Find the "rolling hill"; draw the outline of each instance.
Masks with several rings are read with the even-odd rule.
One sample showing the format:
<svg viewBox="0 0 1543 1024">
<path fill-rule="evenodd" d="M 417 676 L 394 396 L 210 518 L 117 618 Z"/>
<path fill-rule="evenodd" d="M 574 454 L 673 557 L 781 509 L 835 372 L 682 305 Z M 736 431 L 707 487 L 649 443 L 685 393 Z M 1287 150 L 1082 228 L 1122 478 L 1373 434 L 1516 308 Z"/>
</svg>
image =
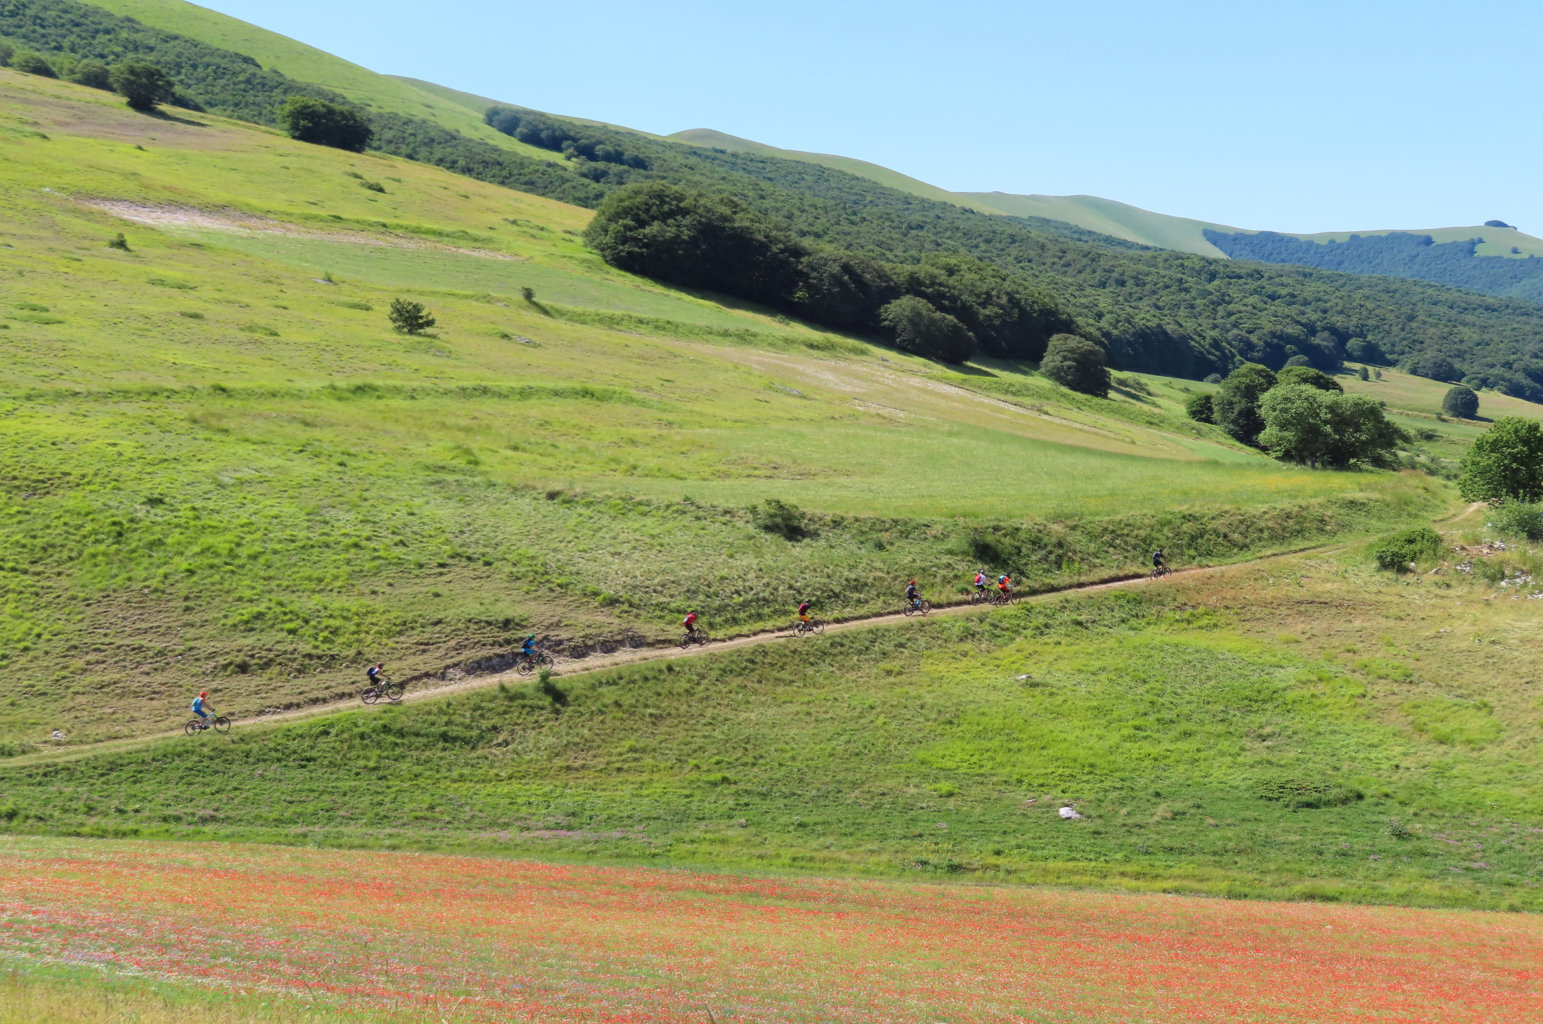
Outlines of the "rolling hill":
<svg viewBox="0 0 1543 1024">
<path fill-rule="evenodd" d="M 1244 358 L 1278 365 L 1295 353 L 1332 362 L 1359 341 L 1392 361 L 1439 352 L 1470 373 L 1504 368 L 1505 385 L 1531 397 L 1543 395 L 1543 365 L 1538 358 L 1543 310 L 1531 303 L 1487 299 L 1418 283 L 1372 282 L 1349 275 L 1296 268 L 1260 271 L 1176 253 L 1132 251 L 1131 243 L 1057 222 L 987 214 L 914 194 L 818 163 L 682 144 L 600 125 L 541 116 L 553 130 L 543 145 L 470 134 L 471 98 L 373 74 L 248 27 L 232 27 L 210 12 L 179 18 L 185 5 L 167 0 L 136 0 L 142 20 L 115 20 L 105 9 L 66 1 L 17 0 L 0 15 L 0 33 L 54 53 L 65 64 L 81 55 L 116 60 L 129 53 L 175 63 L 189 97 L 210 111 L 269 123 L 282 97 L 317 91 L 366 105 L 380 149 L 518 189 L 591 207 L 631 180 L 661 180 L 734 195 L 802 238 L 867 257 L 911 265 L 939 255 L 964 253 L 1008 271 L 1055 299 L 1127 369 L 1199 377 Z M 648 167 L 624 167 L 586 159 L 565 160 L 552 136 L 569 140 L 588 136 L 625 150 Z M 249 56 L 150 28 L 149 21 L 176 25 L 211 40 L 261 48 L 272 64 L 326 80 L 316 86 L 263 67 Z M 234 91 L 221 83 L 233 74 L 249 83 Z"/>
</svg>

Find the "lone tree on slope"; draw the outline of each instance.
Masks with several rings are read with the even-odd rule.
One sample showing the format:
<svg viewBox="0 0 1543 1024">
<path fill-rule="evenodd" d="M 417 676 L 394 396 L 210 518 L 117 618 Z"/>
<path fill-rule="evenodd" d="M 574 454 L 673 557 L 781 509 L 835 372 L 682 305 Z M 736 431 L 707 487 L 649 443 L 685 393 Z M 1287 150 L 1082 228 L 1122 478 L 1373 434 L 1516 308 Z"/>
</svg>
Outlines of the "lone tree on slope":
<svg viewBox="0 0 1543 1024">
<path fill-rule="evenodd" d="M 1480 403 L 1479 396 L 1471 389 L 1464 386 L 1457 386 L 1448 390 L 1443 398 L 1442 409 L 1448 415 L 1460 418 L 1471 419 L 1477 415 Z"/>
<path fill-rule="evenodd" d="M 113 89 L 124 96 L 131 108 L 142 111 L 154 110 L 158 104 L 170 101 L 175 95 L 175 83 L 158 67 L 144 62 L 129 62 L 118 66 L 111 71 L 111 81 Z"/>
<path fill-rule="evenodd" d="M 281 106 L 278 113 L 279 121 L 289 136 L 298 140 L 361 153 L 374 135 L 372 129 L 359 112 L 351 108 L 337 105 L 313 98 L 296 96 L 289 99 Z"/>
<path fill-rule="evenodd" d="M 1040 364 L 1040 372 L 1053 381 L 1072 390 L 1107 399 L 1111 381 L 1103 350 L 1099 345 L 1080 336 L 1062 333 L 1052 336 L 1048 341 L 1045 355 Z"/>
<path fill-rule="evenodd" d="M 420 302 L 399 298 L 392 299 L 388 317 L 397 331 L 412 335 L 419 334 L 436 325 L 436 319 Z"/>
</svg>

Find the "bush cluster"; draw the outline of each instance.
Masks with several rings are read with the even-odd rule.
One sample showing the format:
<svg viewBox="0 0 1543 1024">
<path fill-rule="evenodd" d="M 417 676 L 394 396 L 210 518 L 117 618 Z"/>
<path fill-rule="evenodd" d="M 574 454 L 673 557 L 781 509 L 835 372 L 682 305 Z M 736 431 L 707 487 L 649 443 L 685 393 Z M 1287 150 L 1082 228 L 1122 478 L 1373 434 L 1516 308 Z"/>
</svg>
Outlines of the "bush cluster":
<svg viewBox="0 0 1543 1024">
<path fill-rule="evenodd" d="M 1427 526 L 1407 530 L 1384 538 L 1372 551 L 1373 558 L 1381 569 L 1406 573 L 1412 565 L 1416 565 L 1421 561 L 1435 557 L 1441 551 L 1442 543 L 1440 535 Z"/>
<path fill-rule="evenodd" d="M 278 109 L 279 124 L 291 138 L 310 143 L 328 146 L 354 152 L 362 152 L 370 141 L 373 131 L 362 115 L 353 108 L 311 97 L 292 96 Z"/>
<path fill-rule="evenodd" d="M 1308 366 L 1286 367 L 1278 374 L 1258 364 L 1244 364 L 1225 377 L 1209 408 L 1199 395 L 1186 406 L 1191 418 L 1218 424 L 1238 441 L 1267 450 L 1275 457 L 1316 467 L 1320 465 L 1347 468 L 1358 463 L 1391 465 L 1396 447 L 1408 440 L 1402 431 L 1385 417 L 1380 405 L 1370 397 L 1344 394 L 1341 385 L 1327 374 Z"/>
<path fill-rule="evenodd" d="M 1543 540 L 1543 506 L 1519 501 L 1509 501 L 1491 509 L 1486 524 L 1497 533 L 1504 537 L 1537 541 Z"/>
</svg>

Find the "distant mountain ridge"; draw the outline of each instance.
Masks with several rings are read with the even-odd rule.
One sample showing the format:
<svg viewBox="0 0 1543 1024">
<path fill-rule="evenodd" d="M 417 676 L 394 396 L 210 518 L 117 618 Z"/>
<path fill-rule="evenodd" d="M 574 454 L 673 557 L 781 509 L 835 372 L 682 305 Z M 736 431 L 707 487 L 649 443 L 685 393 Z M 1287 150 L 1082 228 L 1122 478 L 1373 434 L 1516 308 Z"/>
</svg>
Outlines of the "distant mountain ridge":
<svg viewBox="0 0 1543 1024">
<path fill-rule="evenodd" d="M 1064 222 L 1086 230 L 1146 246 L 1206 256 L 1304 265 L 1350 273 L 1401 276 L 1497 295 L 1543 301 L 1543 266 L 1518 268 L 1490 262 L 1484 257 L 1520 259 L 1543 256 L 1543 241 L 1509 226 L 1462 226 L 1414 230 L 1388 229 L 1305 234 L 1256 230 L 1159 213 L 1097 196 L 1022 195 L 1002 192 L 952 192 L 869 162 L 839 156 L 781 149 L 708 129 L 696 129 L 672 134 L 670 139 L 737 152 L 750 152 L 812 162 L 860 175 L 912 194 L 991 214 Z M 1392 256 L 1410 249 L 1409 240 L 1427 236 L 1438 251 L 1407 259 Z M 1328 242 L 1347 242 L 1353 238 L 1362 240 L 1352 247 L 1328 251 Z M 1303 245 L 1289 247 L 1270 240 L 1283 238 L 1299 240 Z M 1389 238 L 1387 243 L 1368 242 L 1374 238 Z"/>
</svg>

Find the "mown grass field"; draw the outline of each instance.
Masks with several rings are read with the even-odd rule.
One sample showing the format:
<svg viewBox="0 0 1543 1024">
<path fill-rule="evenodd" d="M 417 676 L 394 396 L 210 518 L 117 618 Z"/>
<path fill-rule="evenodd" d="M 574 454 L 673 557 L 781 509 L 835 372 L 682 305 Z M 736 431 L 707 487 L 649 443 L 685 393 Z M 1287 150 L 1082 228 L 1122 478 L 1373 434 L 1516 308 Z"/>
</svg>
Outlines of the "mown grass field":
<svg viewBox="0 0 1543 1024">
<path fill-rule="evenodd" d="M 364 709 L 281 727 L 239 722 L 230 736 L 172 740 L 71 759 L 31 758 L 0 768 L 0 828 L 12 832 L 438 849 L 756 871 L 781 870 L 1114 887 L 1261 897 L 1543 910 L 1536 867 L 1543 852 L 1543 737 L 1535 682 L 1536 603 L 1462 576 L 1396 578 L 1367 569 L 1358 550 L 1334 558 L 1304 556 L 1105 594 L 1062 597 L 1012 610 L 862 629 L 532 684 L 523 682 L 395 709 Z M 1082 819 L 1062 820 L 1060 807 L 1075 806 Z"/>
<path fill-rule="evenodd" d="M 1225 560 L 1431 515 L 1450 498 L 1425 479 L 1286 469 L 1181 415 L 1191 383 L 1127 376 L 1112 401 L 1075 397 L 1022 366 L 979 364 L 963 372 L 610 270 L 578 241 L 588 213 L 398 160 L 326 150 L 206 115 L 146 118 L 104 93 L 0 71 L 1 190 L 0 417 L 0 666 L 18 682 L 0 702 L 0 742 L 36 743 L 61 730 L 69 743 L 175 725 L 192 693 L 212 685 L 237 715 L 338 696 L 357 689 L 359 665 L 382 659 L 403 676 L 498 653 L 532 630 L 571 654 L 597 644 L 665 639 L 692 606 L 721 634 L 782 623 L 804 597 L 836 616 L 891 610 L 906 577 L 942 598 L 980 568 L 1013 573 L 1030 590 L 1136 570 L 1158 543 L 1182 562 Z M 384 313 L 397 295 L 424 301 L 440 325 L 420 338 L 393 334 Z M 758 509 L 771 498 L 796 505 L 804 533 L 795 541 L 757 526 Z M 122 231 L 128 251 L 105 244 Z"/>
<path fill-rule="evenodd" d="M 559 866 L 506 860 L 205 845 L 0 841 L 0 957 L 58 965 L 0 976 L 0 1022 L 122 1019 L 228 1022 L 340 1019 L 375 1021 L 704 1021 L 1209 1022 L 1449 1024 L 1529 1020 L 1543 1002 L 1543 977 L 1535 954 L 1543 929 L 1536 915 L 1334 907 L 1006 889 L 712 876 L 690 872 Z"/>
</svg>

